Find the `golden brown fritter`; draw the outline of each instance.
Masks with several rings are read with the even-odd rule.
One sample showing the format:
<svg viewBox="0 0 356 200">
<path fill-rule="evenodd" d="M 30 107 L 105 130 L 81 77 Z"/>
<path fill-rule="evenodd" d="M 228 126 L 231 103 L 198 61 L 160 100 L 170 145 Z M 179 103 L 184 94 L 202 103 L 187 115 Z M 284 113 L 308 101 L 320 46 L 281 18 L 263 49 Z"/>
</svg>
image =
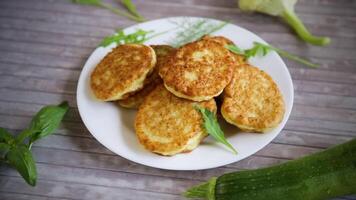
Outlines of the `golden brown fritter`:
<svg viewBox="0 0 356 200">
<path fill-rule="evenodd" d="M 206 35 L 201 38 L 207 40 L 212 40 L 219 43 L 223 46 L 225 47 L 227 45 L 234 45 L 234 43 L 232 41 L 225 37 L 221 36 L 210 36 Z M 230 52 L 234 58 L 235 60 L 235 66 L 237 67 L 242 64 L 245 64 L 246 62 L 246 58 L 244 56 L 236 54 L 232 52 Z"/>
<path fill-rule="evenodd" d="M 234 74 L 233 78 L 229 85 L 225 89 L 223 95 L 223 103 L 221 108 L 221 112 L 226 121 L 236 126 L 245 131 L 252 132 L 264 132 L 277 126 L 282 121 L 285 111 L 285 107 L 282 95 L 277 85 L 269 75 L 256 67 L 251 66 L 247 64 L 244 64 L 237 68 Z"/>
<path fill-rule="evenodd" d="M 125 97 L 130 93 L 138 90 L 142 88 L 147 75 L 151 73 L 156 63 L 156 56 L 154 51 L 151 47 L 139 44 L 123 44 L 125 45 L 120 45 L 112 50 L 108 55 L 106 55 L 96 67 L 92 73 L 90 83 L 93 92 L 98 99 L 105 101 L 109 101 L 121 99 Z"/>
<path fill-rule="evenodd" d="M 143 101 L 146 96 L 158 85 L 162 83 L 162 79 L 160 78 L 158 74 L 158 70 L 160 67 L 165 61 L 171 52 L 174 51 L 174 48 L 168 45 L 151 45 L 155 52 L 157 61 L 155 66 L 151 75 L 146 78 L 144 85 L 144 87 L 140 90 L 136 92 L 129 94 L 127 98 L 120 100 L 117 101 L 120 106 L 127 108 L 138 108 L 139 106 Z"/>
<path fill-rule="evenodd" d="M 177 96 L 183 98 L 195 101 L 199 101 L 208 100 L 219 95 L 230 81 L 232 76 L 233 67 L 234 63 L 234 59 L 226 48 L 225 48 L 219 43 L 212 40 L 207 40 L 203 39 L 198 41 L 187 44 L 177 50 L 160 69 L 159 73 L 163 80 L 166 88 L 171 92 Z"/>
<path fill-rule="evenodd" d="M 141 144 L 150 151 L 163 155 L 173 155 L 178 153 L 191 151 L 198 146 L 200 142 L 207 134 L 202 126 L 203 120 L 200 113 L 194 109 L 194 105 L 198 105 L 207 108 L 216 113 L 216 105 L 213 99 L 208 101 L 200 102 L 195 102 L 177 97 L 171 93 L 162 85 L 155 88 L 145 99 L 139 108 L 135 121 L 135 127 L 136 133 Z"/>
</svg>

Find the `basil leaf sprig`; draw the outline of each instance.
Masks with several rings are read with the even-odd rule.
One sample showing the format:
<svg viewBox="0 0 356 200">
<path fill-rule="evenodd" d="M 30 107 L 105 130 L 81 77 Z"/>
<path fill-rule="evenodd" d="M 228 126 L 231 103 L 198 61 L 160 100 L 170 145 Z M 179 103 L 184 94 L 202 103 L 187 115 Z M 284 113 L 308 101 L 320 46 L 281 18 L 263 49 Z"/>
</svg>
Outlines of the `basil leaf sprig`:
<svg viewBox="0 0 356 200">
<path fill-rule="evenodd" d="M 203 119 L 203 126 L 209 135 L 211 135 L 214 139 L 223 144 L 228 148 L 235 154 L 237 154 L 237 152 L 231 144 L 227 141 L 221 128 L 218 122 L 215 114 L 209 110 L 208 109 L 197 106 L 193 107 L 202 115 Z"/>
<path fill-rule="evenodd" d="M 116 8 L 109 4 L 102 2 L 102 0 L 72 0 L 72 3 L 84 5 L 87 5 L 99 7 L 109 10 L 117 15 L 126 17 L 130 19 L 138 22 L 142 22 L 146 20 L 140 15 L 138 13 L 135 6 L 134 5 L 131 1 L 132 0 L 123 0 L 122 3 L 130 12 L 131 13 L 126 12 Z M 133 12 L 137 14 L 132 14 Z"/>
<path fill-rule="evenodd" d="M 118 29 L 113 35 L 108 36 L 103 39 L 99 46 L 104 47 L 106 47 L 113 43 L 115 43 L 119 45 L 122 44 L 141 44 L 153 38 L 163 34 L 167 32 L 168 31 L 161 32 L 154 34 L 153 35 L 154 31 L 150 30 L 151 31 L 146 31 L 142 29 L 138 29 L 134 32 L 129 34 L 126 34 L 122 29 Z"/>
<path fill-rule="evenodd" d="M 58 127 L 69 107 L 67 102 L 64 102 L 56 106 L 54 105 L 44 106 L 33 118 L 28 128 L 24 130 L 16 137 L 11 134 L 5 129 L 0 127 L 0 164 L 4 163 L 9 165 L 16 169 L 29 185 L 34 186 L 36 185 L 37 176 L 37 172 L 35 162 L 31 151 L 32 144 L 36 141 L 53 133 Z"/>
<path fill-rule="evenodd" d="M 300 63 L 309 67 L 315 68 L 318 67 L 318 64 L 312 63 L 309 61 L 299 57 L 291 54 L 286 51 L 277 48 L 270 45 L 263 44 L 258 42 L 254 42 L 254 46 L 252 48 L 244 50 L 240 49 L 238 46 L 234 45 L 226 45 L 225 47 L 233 53 L 245 56 L 247 59 L 251 57 L 254 57 L 260 55 L 264 56 L 268 54 L 270 51 L 274 51 L 278 53 L 281 56 Z"/>
</svg>

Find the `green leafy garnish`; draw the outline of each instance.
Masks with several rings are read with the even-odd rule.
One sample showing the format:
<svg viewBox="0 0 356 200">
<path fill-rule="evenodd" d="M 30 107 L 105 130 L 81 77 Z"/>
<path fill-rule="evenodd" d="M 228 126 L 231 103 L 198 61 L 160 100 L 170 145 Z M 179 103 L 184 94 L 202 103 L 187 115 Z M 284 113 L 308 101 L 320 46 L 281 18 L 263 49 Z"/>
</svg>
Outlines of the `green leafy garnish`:
<svg viewBox="0 0 356 200">
<path fill-rule="evenodd" d="M 237 152 L 231 144 L 227 141 L 221 128 L 218 122 L 215 114 L 209 110 L 208 109 L 197 106 L 193 107 L 202 115 L 203 119 L 203 126 L 209 135 L 211 135 L 214 139 L 223 144 L 231 150 L 235 154 L 237 154 Z"/>
<path fill-rule="evenodd" d="M 294 7 L 297 1 L 298 0 L 239 0 L 239 6 L 241 10 L 246 11 L 255 11 L 274 16 L 280 17 L 293 28 L 300 38 L 305 41 L 314 45 L 320 45 L 324 46 L 330 43 L 330 38 L 326 37 L 321 37 L 312 35 L 307 29 L 297 15 L 295 14 Z"/>
<path fill-rule="evenodd" d="M 241 50 L 238 46 L 234 45 L 226 45 L 225 47 L 233 53 L 245 56 L 247 59 L 251 57 L 254 57 L 260 55 L 264 56 L 270 52 L 270 51 L 274 51 L 278 53 L 280 56 L 285 57 L 291 60 L 293 60 L 309 67 L 313 67 L 314 68 L 318 66 L 318 64 L 312 63 L 309 61 L 299 57 L 291 54 L 283 50 L 277 48 L 270 45 L 263 44 L 258 42 L 254 42 L 254 46 L 252 48 L 245 50 Z"/>
<path fill-rule="evenodd" d="M 99 7 L 109 10 L 114 13 L 120 16 L 123 16 L 135 21 L 140 22 L 144 21 L 144 19 L 143 17 L 134 15 L 116 8 L 115 8 L 109 4 L 102 2 L 102 0 L 72 0 L 72 3 L 84 5 L 96 6 Z M 127 3 L 131 4 L 130 7 L 131 10 L 134 7 L 132 2 L 124 1 Z M 123 3 L 126 7 L 125 3 Z"/>
<path fill-rule="evenodd" d="M 5 157 L 8 161 L 9 164 L 16 169 L 29 185 L 34 186 L 36 185 L 37 175 L 37 173 L 34 159 L 27 145 L 23 144 L 18 145 L 18 146 L 11 148 Z"/>
<path fill-rule="evenodd" d="M 176 21 L 169 21 L 172 23 L 176 25 L 176 29 L 178 29 L 178 30 L 174 39 L 170 44 L 175 47 L 179 47 L 190 42 L 192 42 L 202 37 L 202 36 L 210 34 L 219 30 L 229 23 L 225 22 L 219 23 L 217 23 L 207 19 L 191 19 L 187 19 Z"/>
<path fill-rule="evenodd" d="M 31 148 L 33 143 L 39 139 L 49 135 L 53 133 L 58 127 L 69 107 L 67 102 L 64 102 L 57 106 L 52 105 L 43 107 L 33 118 L 29 127 L 23 131 L 16 137 L 15 137 L 6 130 L 4 128 L 0 128 L 0 164 L 4 163 L 9 165 L 16 169 L 29 185 L 35 186 L 37 178 L 37 174 L 35 162 L 31 153 Z"/>
<path fill-rule="evenodd" d="M 143 21 L 145 21 L 144 17 L 139 14 L 137 10 L 135 5 L 133 4 L 131 0 L 121 0 L 122 3 L 127 9 L 130 13 L 139 18 Z"/>
<path fill-rule="evenodd" d="M 166 33 L 167 32 L 162 32 L 155 34 L 150 34 L 154 32 L 155 31 L 147 31 L 140 29 L 139 29 L 134 32 L 129 34 L 125 34 L 123 30 L 119 29 L 117 32 L 112 35 L 105 37 L 102 41 L 99 46 L 105 47 L 111 45 L 109 44 L 115 43 L 119 45 L 122 44 L 128 44 L 132 43 L 137 44 L 141 44 L 149 40 L 162 34 Z"/>
</svg>

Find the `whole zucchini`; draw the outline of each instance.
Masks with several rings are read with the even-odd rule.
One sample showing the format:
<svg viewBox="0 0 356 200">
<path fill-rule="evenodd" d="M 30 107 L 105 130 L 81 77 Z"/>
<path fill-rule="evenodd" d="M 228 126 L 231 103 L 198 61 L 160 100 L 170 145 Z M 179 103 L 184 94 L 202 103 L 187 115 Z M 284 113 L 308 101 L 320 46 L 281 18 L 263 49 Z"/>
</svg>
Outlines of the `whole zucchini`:
<svg viewBox="0 0 356 200">
<path fill-rule="evenodd" d="M 293 200 L 321 200 L 344 195 L 356 194 L 356 138 L 348 142 L 318 153 L 278 165 L 266 168 L 229 173 L 216 178 L 212 178 L 207 182 L 187 190 L 184 195 L 189 198 L 203 198 L 211 200 L 284 200 L 288 199 Z"/>
</svg>

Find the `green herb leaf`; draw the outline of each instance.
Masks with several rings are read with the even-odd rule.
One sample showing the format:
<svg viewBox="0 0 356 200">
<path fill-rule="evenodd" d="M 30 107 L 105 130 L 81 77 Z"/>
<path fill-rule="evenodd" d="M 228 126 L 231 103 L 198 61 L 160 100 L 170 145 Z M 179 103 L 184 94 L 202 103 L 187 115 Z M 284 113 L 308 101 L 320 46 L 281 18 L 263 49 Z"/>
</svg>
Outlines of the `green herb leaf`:
<svg viewBox="0 0 356 200">
<path fill-rule="evenodd" d="M 72 3 L 80 4 L 85 5 L 100 6 L 101 6 L 102 2 L 101 0 L 72 0 Z"/>
<path fill-rule="evenodd" d="M 9 144 L 5 143 L 0 143 L 0 160 L 2 160 L 4 156 L 4 154 L 5 156 L 11 147 Z"/>
<path fill-rule="evenodd" d="M 6 129 L 0 127 L 0 142 L 3 143 L 12 144 L 14 141 L 14 136 L 9 133 Z"/>
<path fill-rule="evenodd" d="M 27 138 L 32 136 L 37 133 L 39 134 L 41 132 L 40 130 L 30 129 L 26 129 L 24 130 L 17 136 L 15 140 L 17 145 L 18 144 L 24 143 L 22 142 Z"/>
<path fill-rule="evenodd" d="M 241 50 L 238 46 L 234 45 L 228 45 L 224 47 L 226 48 L 232 52 L 239 55 L 244 55 L 247 59 L 251 57 L 254 57 L 259 55 L 263 56 L 267 55 L 270 51 L 274 51 L 278 53 L 281 56 L 300 63 L 309 67 L 310 67 L 314 68 L 318 66 L 317 64 L 311 62 L 294 55 L 291 54 L 283 50 L 277 48 L 270 45 L 263 44 L 258 42 L 254 42 L 254 46 L 252 48 L 245 50 Z"/>
<path fill-rule="evenodd" d="M 232 52 L 239 55 L 245 55 L 245 52 L 237 46 L 235 45 L 225 45 L 225 49 L 226 48 Z"/>
<path fill-rule="evenodd" d="M 22 144 L 16 147 L 9 149 L 11 150 L 7 153 L 6 158 L 9 164 L 17 170 L 26 181 L 26 182 L 32 186 L 36 186 L 37 173 L 35 163 L 31 153 L 27 146 Z"/>
<path fill-rule="evenodd" d="M 109 10 L 117 15 L 122 16 L 124 16 L 130 19 L 140 22 L 144 21 L 144 19 L 133 15 L 129 13 L 123 11 L 116 8 L 115 8 L 109 4 L 104 3 L 100 0 L 72 0 L 72 3 L 84 5 L 88 5 L 100 7 Z"/>
<path fill-rule="evenodd" d="M 129 34 L 125 34 L 123 30 L 119 30 L 114 34 L 103 39 L 99 46 L 105 47 L 111 45 L 109 44 L 115 43 L 119 45 L 122 44 L 128 44 L 130 43 L 141 44 L 152 38 L 154 36 L 149 37 L 147 36 L 151 33 L 153 33 L 153 31 L 147 31 L 140 29 L 138 29 L 138 30 L 134 32 Z M 155 37 L 157 35 L 156 33 Z"/>
<path fill-rule="evenodd" d="M 251 49 L 245 50 L 245 55 L 247 58 L 254 57 L 258 55 L 260 55 L 265 56 L 271 49 L 268 47 L 270 46 L 264 45 L 260 43 L 255 42 L 253 47 Z"/>
<path fill-rule="evenodd" d="M 203 126 L 207 132 L 207 133 L 211 135 L 214 139 L 223 144 L 231 150 L 232 150 L 234 154 L 237 154 L 237 152 L 234 148 L 226 139 L 224 135 L 224 133 L 220 127 L 215 114 L 209 110 L 208 109 L 196 106 L 195 105 L 195 109 L 199 112 L 200 112 L 203 118 Z"/>
<path fill-rule="evenodd" d="M 143 19 L 141 20 L 145 20 L 138 12 L 135 5 L 133 4 L 131 0 L 123 0 L 121 1 L 124 6 L 126 7 L 129 12 L 137 17 Z"/>
<path fill-rule="evenodd" d="M 210 21 L 211 20 L 201 19 L 191 19 L 187 18 L 187 19 L 177 21 L 169 21 L 172 23 L 176 25 L 176 29 L 178 29 L 178 30 L 174 39 L 170 44 L 175 47 L 179 47 L 190 42 L 192 42 L 202 37 L 202 36 L 210 34 L 217 31 L 221 29 L 226 25 L 229 24 L 226 22 L 218 23 Z"/>
<path fill-rule="evenodd" d="M 57 129 L 65 114 L 68 110 L 69 107 L 67 102 L 64 102 L 57 106 L 53 106 L 53 105 L 43 107 L 35 116 L 32 120 L 30 126 L 29 131 L 36 134 L 31 135 L 30 144 L 37 140 L 50 134 L 56 129 Z"/>
</svg>

